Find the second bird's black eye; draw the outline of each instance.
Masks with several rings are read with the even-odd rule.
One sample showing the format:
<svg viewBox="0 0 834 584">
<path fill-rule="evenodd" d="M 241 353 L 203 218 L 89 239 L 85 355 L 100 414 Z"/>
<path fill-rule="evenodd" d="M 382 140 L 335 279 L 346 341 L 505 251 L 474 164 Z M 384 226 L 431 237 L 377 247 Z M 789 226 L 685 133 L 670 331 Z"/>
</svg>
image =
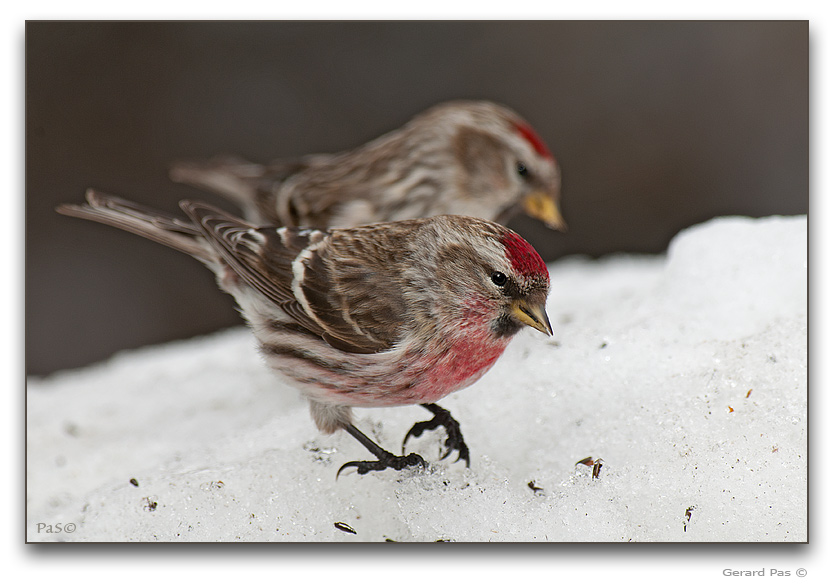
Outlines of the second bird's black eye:
<svg viewBox="0 0 834 584">
<path fill-rule="evenodd" d="M 517 166 L 516 168 L 519 175 L 523 177 L 527 177 L 529 172 L 527 168 L 523 163 L 519 162 L 517 162 Z"/>
<path fill-rule="evenodd" d="M 491 275 L 491 279 L 494 284 L 498 286 L 502 286 L 506 284 L 508 278 L 504 273 L 497 271 Z"/>
</svg>

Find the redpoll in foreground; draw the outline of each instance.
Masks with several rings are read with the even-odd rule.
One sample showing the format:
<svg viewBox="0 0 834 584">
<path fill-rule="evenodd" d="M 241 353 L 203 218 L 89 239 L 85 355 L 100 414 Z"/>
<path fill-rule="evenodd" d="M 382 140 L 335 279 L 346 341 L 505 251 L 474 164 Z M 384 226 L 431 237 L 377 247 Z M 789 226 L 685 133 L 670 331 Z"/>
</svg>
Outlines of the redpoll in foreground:
<svg viewBox="0 0 834 584">
<path fill-rule="evenodd" d="M 558 207 L 560 173 L 553 156 L 527 122 L 514 112 L 491 102 L 457 102 L 441 104 L 415 117 L 404 126 L 355 149 L 335 155 L 313 155 L 294 160 L 280 160 L 264 166 L 226 157 L 203 163 L 182 163 L 171 169 L 171 179 L 220 193 L 241 205 L 248 220 L 261 224 L 323 228 L 342 227 L 447 214 L 466 215 L 504 223 L 520 209 L 556 229 L 566 228 Z"/>
<path fill-rule="evenodd" d="M 446 457 L 454 450 L 469 464 L 469 454 L 457 423 L 446 410 L 432 403 L 477 381 L 501 355 L 514 334 L 526 325 L 552 335 L 545 308 L 550 279 L 545 265 L 534 249 L 513 231 L 492 222 L 460 216 L 444 216 L 326 231 L 254 226 L 204 203 L 184 201 L 180 205 L 188 218 L 159 213 L 124 200 L 88 191 L 86 205 L 62 205 L 57 211 L 121 228 L 195 256 L 216 274 L 219 287 L 234 297 L 257 338 L 266 362 L 305 394 L 317 427 L 328 434 L 343 428 L 363 444 L 378 460 L 349 462 L 340 468 L 355 467 L 359 473 L 426 464 L 418 454 L 397 456 L 379 447 L 352 424 L 351 408 L 420 404 L 436 415 L 431 420 L 416 424 L 403 440 L 442 425 L 448 432 Z"/>
</svg>

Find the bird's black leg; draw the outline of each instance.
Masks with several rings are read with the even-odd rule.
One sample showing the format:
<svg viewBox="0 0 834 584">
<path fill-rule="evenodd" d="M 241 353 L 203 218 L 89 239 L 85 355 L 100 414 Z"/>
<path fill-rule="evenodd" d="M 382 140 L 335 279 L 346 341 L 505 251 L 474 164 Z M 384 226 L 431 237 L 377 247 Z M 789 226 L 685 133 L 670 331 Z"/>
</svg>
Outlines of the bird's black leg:
<svg viewBox="0 0 834 584">
<path fill-rule="evenodd" d="M 383 449 L 353 425 L 351 424 L 344 429 L 355 438 L 375 456 L 379 459 L 376 461 L 354 461 L 343 464 L 337 473 L 337 478 L 344 469 L 351 467 L 355 467 L 360 475 L 366 474 L 371 471 L 382 470 L 389 468 L 396 470 L 400 470 L 407 467 L 420 465 L 425 467 L 426 463 L 420 455 L 413 453 L 402 456 L 397 456 Z"/>
<path fill-rule="evenodd" d="M 451 415 L 449 411 L 435 404 L 420 404 L 435 415 L 431 420 L 416 423 L 408 432 L 404 438 L 403 443 L 403 451 L 410 436 L 419 437 L 424 431 L 434 429 L 442 425 L 446 430 L 447 436 L 445 443 L 447 449 L 446 453 L 441 457 L 444 459 L 450 455 L 453 450 L 457 450 L 459 454 L 457 460 L 464 460 L 468 468 L 470 461 L 469 449 L 465 443 L 460 429 L 460 425 Z"/>
</svg>

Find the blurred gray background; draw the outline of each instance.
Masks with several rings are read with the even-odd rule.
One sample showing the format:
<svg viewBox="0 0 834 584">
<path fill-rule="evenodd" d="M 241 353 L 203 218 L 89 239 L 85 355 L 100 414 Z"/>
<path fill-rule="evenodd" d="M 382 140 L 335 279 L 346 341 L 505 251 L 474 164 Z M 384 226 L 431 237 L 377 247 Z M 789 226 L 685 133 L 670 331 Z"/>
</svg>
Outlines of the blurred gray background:
<svg viewBox="0 0 834 584">
<path fill-rule="evenodd" d="M 566 234 L 552 231 L 521 217 L 509 224 L 535 245 L 547 262 L 569 254 L 660 253 L 679 229 L 721 215 L 803 214 L 808 212 L 809 129 L 808 22 L 639 22 L 28 22 L 26 28 L 26 278 L 25 349 L 27 374 L 39 375 L 104 359 L 118 350 L 206 333 L 240 323 L 231 298 L 217 290 L 210 272 L 189 257 L 127 233 L 54 213 L 57 203 L 81 201 L 88 186 L 174 212 L 180 198 L 201 198 L 220 205 L 221 199 L 167 180 L 170 162 L 232 153 L 257 161 L 351 148 L 399 126 L 424 108 L 452 98 L 490 99 L 514 108 L 531 123 L 555 154 L 563 170 L 563 210 L 571 230 Z"/>
</svg>

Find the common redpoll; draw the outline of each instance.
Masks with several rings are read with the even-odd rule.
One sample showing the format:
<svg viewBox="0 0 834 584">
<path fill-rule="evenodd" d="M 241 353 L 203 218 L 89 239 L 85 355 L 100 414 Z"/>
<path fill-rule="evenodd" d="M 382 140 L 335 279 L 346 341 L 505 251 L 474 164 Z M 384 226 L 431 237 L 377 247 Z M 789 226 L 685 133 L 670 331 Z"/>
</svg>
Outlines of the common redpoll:
<svg viewBox="0 0 834 584">
<path fill-rule="evenodd" d="M 233 296 L 253 331 L 267 363 L 301 391 L 309 401 L 312 416 L 319 429 L 328 434 L 342 428 L 361 442 L 378 460 L 349 462 L 340 468 L 355 467 L 359 473 L 426 463 L 418 454 L 397 456 L 381 448 L 353 425 L 351 408 L 420 404 L 436 415 L 431 420 L 414 425 L 404 440 L 441 425 L 447 429 L 446 457 L 454 450 L 469 464 L 469 453 L 456 422 L 446 410 L 432 403 L 477 381 L 498 359 L 514 334 L 526 325 L 549 335 L 553 333 L 544 308 L 549 288 L 548 268 L 533 248 L 513 231 L 489 221 L 461 216 L 442 216 L 329 231 L 255 226 L 204 203 L 184 201 L 179 204 L 188 218 L 161 213 L 121 199 L 88 190 L 86 205 L 60 205 L 59 213 L 105 223 L 145 237 L 196 257 L 215 273 L 219 287 Z"/>
<path fill-rule="evenodd" d="M 343 227 L 447 214 L 466 215 L 504 223 L 520 209 L 558 230 L 566 227 L 558 207 L 560 176 L 555 158 L 528 123 L 516 113 L 495 103 L 458 101 L 438 105 L 413 118 L 408 124 L 353 150 L 333 155 L 314 155 L 262 165 L 231 158 L 220 158 L 204 163 L 182 163 L 171 168 L 171 179 L 217 192 L 240 204 L 248 220 L 260 224 L 324 228 Z"/>
</svg>

